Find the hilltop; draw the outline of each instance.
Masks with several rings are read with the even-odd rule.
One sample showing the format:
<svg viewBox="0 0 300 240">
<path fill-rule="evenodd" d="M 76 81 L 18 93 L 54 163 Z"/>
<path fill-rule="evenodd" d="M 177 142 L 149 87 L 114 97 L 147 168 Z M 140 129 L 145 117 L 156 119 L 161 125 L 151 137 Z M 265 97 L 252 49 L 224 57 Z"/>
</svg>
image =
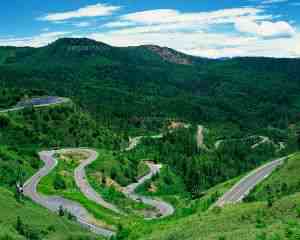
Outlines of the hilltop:
<svg viewBox="0 0 300 240">
<path fill-rule="evenodd" d="M 153 46 L 147 46 L 120 48 L 87 39 L 61 39 L 45 47 L 37 48 L 0 48 L 0 69 L 1 73 L 0 80 L 3 86 L 42 90 L 49 95 L 54 95 L 70 97 L 99 118 L 108 118 L 124 122 L 130 125 L 149 125 L 150 118 L 152 124 L 157 124 L 154 119 L 177 118 L 190 121 L 219 122 L 231 122 L 245 128 L 252 128 L 270 125 L 278 127 L 296 121 L 298 117 L 300 101 L 298 95 L 300 87 L 299 71 L 300 59 L 244 58 L 238 58 L 223 60 L 212 60 L 188 56 L 169 49 Z M 100 115 L 97 109 L 101 109 Z"/>
<path fill-rule="evenodd" d="M 300 109 L 300 59 L 242 58 L 215 60 L 191 56 L 161 46 L 114 47 L 94 40 L 65 38 L 41 48 L 0 47 L 0 180 L 1 204 L 9 209 L 16 205 L 21 212 L 19 219 L 11 209 L 11 215 L 0 214 L 0 224 L 10 222 L 0 234 L 0 238 L 32 239 L 18 228 L 29 215 L 34 219 L 33 224 L 27 224 L 24 228 L 37 233 L 36 239 L 53 239 L 57 236 L 63 239 L 98 239 L 96 235 L 87 232 L 74 222 L 82 211 L 90 213 L 85 215 L 85 225 L 90 224 L 116 234 L 112 240 L 162 239 L 166 240 L 189 239 L 245 239 L 249 240 L 294 239 L 298 236 L 299 180 L 297 173 L 299 169 Z M 251 189 L 241 183 L 240 193 L 246 195 L 245 202 L 222 208 L 215 205 L 216 201 L 233 186 L 250 173 L 261 181 L 255 182 L 255 189 L 248 195 Z M 286 156 L 281 163 L 263 175 L 254 170 L 269 162 Z M 79 212 L 73 209 L 61 218 L 45 209 L 53 210 L 52 203 L 60 216 L 59 204 L 68 207 L 82 205 Z M 26 198 L 20 200 L 19 185 L 34 176 L 25 192 L 35 203 Z M 51 221 L 49 225 L 38 225 L 39 220 L 48 216 Z M 36 194 L 47 195 L 48 199 L 39 201 L 35 199 Z M 49 173 L 41 175 L 42 159 Z M 68 234 L 61 237 L 64 223 Z M 271 172 L 271 176 L 262 182 Z"/>
</svg>

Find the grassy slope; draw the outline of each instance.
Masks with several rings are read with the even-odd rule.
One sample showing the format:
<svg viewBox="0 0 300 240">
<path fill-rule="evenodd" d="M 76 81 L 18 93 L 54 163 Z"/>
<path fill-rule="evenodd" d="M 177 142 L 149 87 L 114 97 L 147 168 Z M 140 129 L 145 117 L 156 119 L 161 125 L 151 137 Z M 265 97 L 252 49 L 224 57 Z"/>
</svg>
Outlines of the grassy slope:
<svg viewBox="0 0 300 240">
<path fill-rule="evenodd" d="M 87 173 L 90 183 L 94 188 L 98 192 L 102 195 L 104 199 L 115 204 L 120 209 L 129 214 L 135 214 L 133 215 L 143 216 L 143 210 L 148 210 L 152 208 L 152 207 L 145 205 L 141 203 L 137 203 L 127 198 L 120 192 L 120 188 L 128 185 L 134 182 L 141 177 L 145 175 L 149 172 L 148 166 L 142 161 L 131 161 L 128 157 L 126 152 L 122 152 L 118 153 L 102 149 L 98 151 L 99 155 L 98 159 L 93 163 L 87 167 Z"/>
<path fill-rule="evenodd" d="M 264 239 L 297 239 L 300 235 L 300 198 L 299 187 L 300 152 L 289 158 L 285 165 L 273 174 L 260 185 L 257 188 L 252 194 L 258 199 L 263 201 L 241 204 L 227 207 L 222 210 L 218 209 L 209 210 L 208 212 L 199 212 L 189 217 L 171 221 L 158 227 L 159 230 L 153 232 L 141 239 L 161 240 L 170 239 L 174 240 L 179 239 L 193 240 L 200 239 L 225 239 L 236 240 L 241 239 L 245 240 Z M 282 184 L 283 182 L 287 184 L 290 191 L 283 195 L 287 196 L 277 195 L 273 206 L 269 207 L 266 201 L 266 187 L 268 184 L 273 189 Z M 219 190 L 223 189 L 220 184 Z M 216 192 L 211 189 L 209 192 Z"/>
<path fill-rule="evenodd" d="M 17 203 L 14 197 L 13 193 L 3 188 L 0 188 L 0 204 L 1 208 L 0 221 L 0 239 L 21 239 L 25 239 L 16 232 L 15 228 L 17 217 L 18 215 L 22 220 L 23 222 L 30 225 L 30 228 L 36 231 L 45 231 L 49 232 L 45 235 L 43 235 L 43 239 L 55 240 L 58 239 L 62 240 L 67 239 L 78 239 L 85 236 L 87 239 L 88 235 L 92 239 L 96 238 L 94 235 L 85 230 L 80 226 L 75 223 L 69 221 L 64 218 L 59 217 L 55 214 L 48 211 L 43 208 L 36 205 L 26 200 L 24 203 Z M 48 230 L 52 228 L 52 232 Z M 4 237 L 9 236 L 8 238 Z M 47 221 L 43 220 L 47 219 Z"/>
<path fill-rule="evenodd" d="M 209 240 L 218 239 L 243 240 L 266 239 L 298 239 L 293 237 L 299 234 L 299 230 L 300 226 L 299 221 L 299 217 L 297 212 L 295 206 L 300 206 L 300 195 L 296 194 L 285 198 L 275 203 L 272 208 L 268 208 L 266 203 L 260 202 L 249 204 L 241 204 L 237 206 L 230 206 L 221 211 L 212 211 L 202 214 L 196 214 L 193 216 L 176 221 L 171 224 L 158 226 L 158 229 L 148 236 L 143 237 L 142 239 L 161 240 L 165 240 L 170 239 L 174 240 L 179 239 L 191 240 L 202 239 Z M 286 236 L 289 231 L 291 236 Z M 263 238 L 266 233 L 267 237 Z"/>
<path fill-rule="evenodd" d="M 137 224 L 143 227 L 143 218 L 141 218 L 141 212 L 136 212 L 139 210 L 148 209 L 148 207 L 142 204 L 138 204 L 126 198 L 122 195 L 118 200 L 114 199 L 116 202 L 110 200 L 109 197 L 114 197 L 109 195 L 108 200 L 117 204 L 120 208 L 129 213 L 126 217 L 123 217 L 114 213 L 113 212 L 102 207 L 98 204 L 85 198 L 85 197 L 78 188 L 75 183 L 73 175 L 74 173 L 74 169 L 78 166 L 78 162 L 74 161 L 70 161 L 67 159 L 64 160 L 60 159 L 57 167 L 47 176 L 43 178 L 38 187 L 38 191 L 44 194 L 49 195 L 58 195 L 66 198 L 80 203 L 105 227 L 115 230 L 115 226 L 119 224 L 127 228 L 135 230 L 131 226 Z M 54 189 L 54 181 L 58 173 L 65 182 L 66 184 L 66 189 Z M 94 182 L 92 177 L 91 185 L 102 194 L 111 194 L 113 193 L 102 192 L 106 189 L 99 189 L 99 185 Z M 98 161 L 95 162 L 97 167 L 99 161 L 105 156 L 110 155 L 105 150 L 99 150 L 100 156 Z M 115 197 L 119 197 L 120 197 L 120 193 L 114 191 Z M 90 177 L 91 173 L 88 174 Z"/>
<path fill-rule="evenodd" d="M 300 176 L 299 172 L 300 166 L 300 154 L 296 154 L 289 157 L 284 166 L 283 166 L 275 172 L 252 192 L 248 199 L 251 200 L 267 200 L 270 195 L 276 198 L 278 198 L 300 191 Z"/>
<path fill-rule="evenodd" d="M 94 215 L 98 219 L 104 221 L 103 224 L 104 227 L 110 227 L 105 224 L 114 225 L 119 221 L 117 221 L 118 217 L 114 213 L 87 199 L 85 197 L 81 192 L 76 185 L 73 175 L 74 174 L 74 170 L 79 163 L 74 162 L 70 162 L 59 160 L 58 165 L 49 175 L 43 178 L 38 186 L 38 191 L 44 194 L 49 195 L 58 195 L 66 198 L 80 203 Z M 53 184 L 57 174 L 61 176 L 64 180 L 66 184 L 66 189 L 55 189 Z"/>
</svg>

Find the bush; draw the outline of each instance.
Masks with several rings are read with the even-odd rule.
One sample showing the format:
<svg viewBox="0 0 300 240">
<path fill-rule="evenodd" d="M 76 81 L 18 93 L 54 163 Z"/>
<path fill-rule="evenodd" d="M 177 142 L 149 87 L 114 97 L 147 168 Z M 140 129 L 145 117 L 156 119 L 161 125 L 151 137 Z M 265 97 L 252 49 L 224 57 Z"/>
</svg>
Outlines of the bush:
<svg viewBox="0 0 300 240">
<path fill-rule="evenodd" d="M 28 225 L 25 225 L 19 216 L 18 215 L 17 220 L 16 226 L 15 228 L 18 233 L 23 236 L 27 239 L 34 240 L 38 240 L 42 239 L 41 233 L 42 232 L 38 230 L 33 228 Z"/>
<path fill-rule="evenodd" d="M 67 187 L 65 182 L 63 178 L 58 174 L 56 174 L 53 184 L 54 188 L 57 190 L 65 190 L 66 188 Z"/>
</svg>

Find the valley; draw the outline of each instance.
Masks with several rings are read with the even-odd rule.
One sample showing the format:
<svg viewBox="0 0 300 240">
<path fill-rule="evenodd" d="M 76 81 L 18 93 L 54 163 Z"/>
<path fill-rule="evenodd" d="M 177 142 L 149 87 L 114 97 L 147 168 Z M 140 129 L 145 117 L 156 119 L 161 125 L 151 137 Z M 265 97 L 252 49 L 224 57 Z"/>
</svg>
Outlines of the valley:
<svg viewBox="0 0 300 240">
<path fill-rule="evenodd" d="M 299 156 L 299 97 L 297 91 L 300 87 L 300 80 L 297 74 L 298 59 L 235 58 L 224 61 L 203 59 L 186 55 L 169 49 L 152 46 L 117 48 L 87 39 L 61 39 L 45 47 L 33 49 L 10 48 L 11 54 L 1 56 L 0 97 L 0 175 L 1 206 L 8 206 L 14 214 L 0 214 L 0 239 L 102 239 L 123 240 L 236 239 L 295 239 L 299 232 L 299 180 L 297 176 Z M 250 79 L 251 74 L 256 74 L 258 79 Z M 39 64 L 51 60 L 52 65 Z M 51 225 L 41 218 L 50 218 Z M 81 46 L 89 46 L 80 51 L 76 50 Z M 280 66 L 280 75 L 275 66 Z M 18 230 L 20 224 L 25 230 Z M 32 224 L 28 219 L 32 215 Z"/>
</svg>

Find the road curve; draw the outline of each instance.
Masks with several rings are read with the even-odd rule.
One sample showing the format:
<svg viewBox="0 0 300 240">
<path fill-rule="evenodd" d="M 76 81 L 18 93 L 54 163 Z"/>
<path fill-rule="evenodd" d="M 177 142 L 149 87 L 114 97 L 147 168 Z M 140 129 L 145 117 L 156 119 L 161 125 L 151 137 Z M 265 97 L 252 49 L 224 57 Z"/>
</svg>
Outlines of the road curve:
<svg viewBox="0 0 300 240">
<path fill-rule="evenodd" d="M 265 136 L 257 136 L 253 135 L 253 136 L 246 137 L 244 138 L 236 139 L 220 140 L 216 141 L 214 147 L 215 145 L 215 149 L 218 149 L 223 142 L 230 142 L 239 141 L 243 141 L 255 138 L 260 138 L 261 141 L 258 142 L 252 145 L 251 144 L 251 149 L 254 149 L 263 144 L 269 142 L 271 142 L 270 138 L 269 138 Z"/>
<path fill-rule="evenodd" d="M 78 203 L 73 201 L 68 200 L 58 196 L 45 196 L 37 192 L 37 187 L 42 178 L 48 175 L 57 165 L 57 160 L 53 156 L 55 153 L 55 151 L 43 151 L 39 153 L 40 158 L 45 164 L 41 169 L 24 184 L 24 195 L 28 197 L 38 204 L 54 212 L 58 212 L 59 208 L 62 207 L 77 218 L 77 221 L 84 227 L 99 235 L 106 237 L 110 237 L 116 234 L 112 231 L 104 228 L 95 224 L 96 221 L 93 216 L 90 215 L 87 210 Z"/>
<path fill-rule="evenodd" d="M 93 188 L 89 183 L 86 176 L 85 169 L 86 167 L 97 159 L 98 155 L 96 151 L 89 149 L 63 149 L 58 152 L 77 150 L 85 151 L 89 154 L 89 158 L 81 162 L 81 164 L 76 168 L 74 173 L 75 181 L 77 185 L 80 189 L 83 194 L 89 199 L 117 213 L 122 213 L 117 207 L 105 201 Z M 160 200 L 157 200 L 146 197 L 141 196 L 134 193 L 136 189 L 154 176 L 159 173 L 162 166 L 160 165 L 149 162 L 146 163 L 150 170 L 149 174 L 139 179 L 137 183 L 131 184 L 123 189 L 123 194 L 127 197 L 135 201 L 140 201 L 148 205 L 155 207 L 159 212 L 159 218 L 170 216 L 174 213 L 174 209 L 171 205 Z M 128 149 L 132 149 L 138 145 L 142 137 L 133 138 L 132 146 L 134 146 L 133 148 L 131 147 Z M 154 135 L 156 136 L 151 136 L 151 138 L 159 138 L 163 135 Z M 158 218 L 154 217 L 150 219 Z"/>
<path fill-rule="evenodd" d="M 75 149 L 69 148 L 71 149 L 62 149 L 56 152 L 60 153 L 74 151 L 83 151 L 87 153 L 88 153 L 89 157 L 81 162 L 79 166 L 74 170 L 74 177 L 76 184 L 81 191 L 85 196 L 88 199 L 116 213 L 121 213 L 119 209 L 115 206 L 112 204 L 105 201 L 100 194 L 96 192 L 92 186 L 90 185 L 86 175 L 85 168 L 92 163 L 97 160 L 98 156 L 97 152 L 93 150 L 84 148 L 85 149 Z"/>
<path fill-rule="evenodd" d="M 122 191 L 125 196 L 137 202 L 143 202 L 144 204 L 152 206 L 158 210 L 159 214 L 158 215 L 160 216 L 155 216 L 145 219 L 152 220 L 150 219 L 163 218 L 172 215 L 175 211 L 174 207 L 172 205 L 161 200 L 155 199 L 148 197 L 142 196 L 135 193 L 136 189 L 147 181 L 151 179 L 157 174 L 159 173 L 162 167 L 163 166 L 159 164 L 155 164 L 149 161 L 146 161 L 147 166 L 148 166 L 150 171 L 148 174 L 141 178 L 135 183 L 133 183 L 124 188 Z M 129 141 L 129 146 L 124 150 L 127 151 L 131 151 L 141 143 L 141 140 L 148 136 L 137 136 L 139 137 L 130 138 Z M 149 136 L 149 138 L 156 139 L 163 138 L 163 134 L 159 134 L 157 135 Z"/>
<path fill-rule="evenodd" d="M 150 170 L 149 174 L 146 175 L 138 180 L 138 182 L 130 184 L 122 190 L 123 194 L 127 197 L 133 200 L 138 202 L 142 202 L 145 204 L 152 206 L 158 210 L 158 216 L 154 216 L 146 219 L 150 220 L 151 219 L 162 218 L 167 217 L 171 215 L 175 212 L 174 208 L 172 205 L 161 200 L 151 198 L 139 195 L 135 193 L 136 189 L 147 181 L 151 179 L 160 172 L 162 165 L 158 164 L 155 164 L 149 161 L 146 162 Z"/>
<path fill-rule="evenodd" d="M 259 168 L 253 171 L 241 180 L 235 185 L 227 192 L 216 202 L 215 206 L 222 207 L 225 205 L 230 204 L 234 204 L 240 202 L 249 194 L 252 189 L 260 183 L 266 178 L 276 169 L 281 165 L 282 165 L 287 157 L 283 157 L 275 160 L 262 166 Z"/>
<path fill-rule="evenodd" d="M 142 139 L 148 137 L 146 136 L 139 136 L 137 137 L 129 138 L 129 144 L 127 148 L 125 148 L 125 151 L 129 151 L 134 149 L 135 148 L 141 143 Z M 155 139 L 159 139 L 163 138 L 163 134 L 157 134 L 159 135 L 147 136 L 150 138 Z"/>
</svg>

